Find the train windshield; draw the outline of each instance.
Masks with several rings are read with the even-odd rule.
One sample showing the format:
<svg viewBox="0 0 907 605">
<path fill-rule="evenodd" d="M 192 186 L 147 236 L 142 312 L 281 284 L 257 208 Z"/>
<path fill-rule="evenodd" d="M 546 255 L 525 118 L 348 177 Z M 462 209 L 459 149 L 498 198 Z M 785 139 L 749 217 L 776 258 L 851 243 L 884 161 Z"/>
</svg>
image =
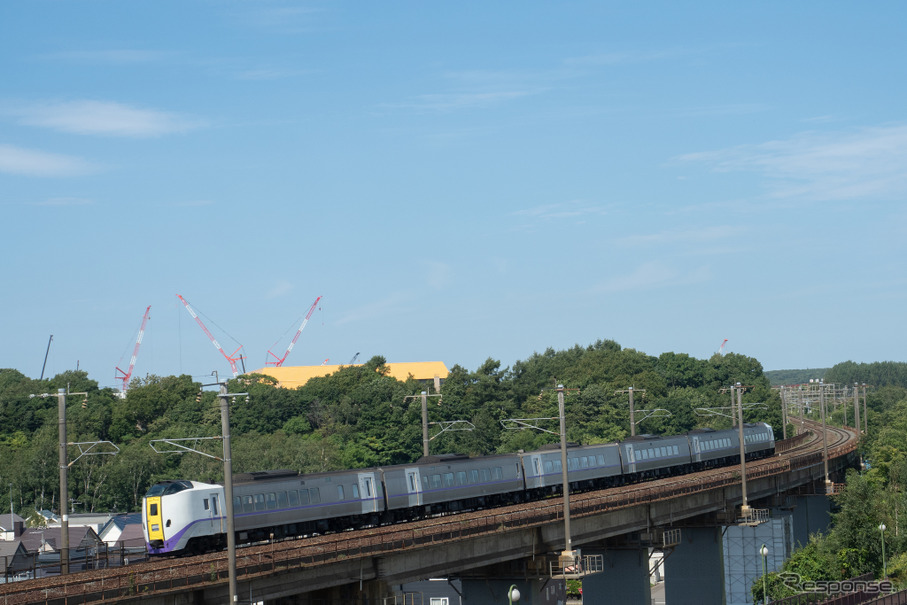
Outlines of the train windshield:
<svg viewBox="0 0 907 605">
<path fill-rule="evenodd" d="M 184 481 L 167 481 L 155 484 L 149 490 L 146 495 L 146 497 L 156 497 L 173 494 L 177 493 L 186 489 L 191 489 L 192 485 L 190 481 Z"/>
</svg>

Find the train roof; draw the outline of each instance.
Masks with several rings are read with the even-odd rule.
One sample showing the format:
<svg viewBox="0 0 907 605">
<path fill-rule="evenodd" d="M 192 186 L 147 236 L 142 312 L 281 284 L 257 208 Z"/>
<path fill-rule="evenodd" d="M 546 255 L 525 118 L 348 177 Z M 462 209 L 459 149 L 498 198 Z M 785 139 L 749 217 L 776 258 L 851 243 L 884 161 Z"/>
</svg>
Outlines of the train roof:
<svg viewBox="0 0 907 605">
<path fill-rule="evenodd" d="M 257 471 L 235 474 L 233 476 L 234 482 L 242 482 L 242 483 L 255 481 L 266 480 L 299 476 L 300 472 L 288 469 L 280 469 L 276 470 Z"/>
</svg>

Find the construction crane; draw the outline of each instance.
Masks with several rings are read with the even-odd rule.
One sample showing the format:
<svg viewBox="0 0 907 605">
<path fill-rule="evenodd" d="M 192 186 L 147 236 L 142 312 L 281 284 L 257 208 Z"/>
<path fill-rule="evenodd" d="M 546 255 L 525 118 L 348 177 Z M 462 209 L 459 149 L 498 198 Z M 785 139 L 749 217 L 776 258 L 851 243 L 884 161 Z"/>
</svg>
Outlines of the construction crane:
<svg viewBox="0 0 907 605">
<path fill-rule="evenodd" d="M 266 361 L 266 366 L 281 367 L 298 340 L 302 332 L 317 306 L 322 297 L 323 296 L 318 296 L 307 313 L 300 326 L 284 354 L 283 357 L 278 358 L 270 349 L 267 353 L 277 361 Z"/>
<path fill-rule="evenodd" d="M 724 339 L 719 348 L 717 352 L 719 356 L 723 356 L 724 354 L 724 348 L 726 344 L 728 341 L 728 339 Z"/>
<path fill-rule="evenodd" d="M 360 352 L 357 352 L 352 358 L 349 363 L 348 365 L 352 365 L 355 364 L 359 357 L 360 356 Z"/>
<path fill-rule="evenodd" d="M 177 294 L 177 296 L 184 305 L 189 313 L 199 325 L 215 347 L 225 358 L 229 362 L 234 378 L 238 376 L 239 372 L 236 363 L 237 360 L 242 360 L 243 356 L 236 357 L 237 353 L 242 350 L 242 344 L 230 355 L 227 354 L 196 313 L 185 299 L 181 295 Z"/>
<path fill-rule="evenodd" d="M 133 372 L 140 346 L 142 342 L 145 329 L 149 316 L 151 307 L 149 304 L 144 314 L 127 371 L 124 371 L 117 366 L 114 379 L 122 381 L 121 392 L 125 394 L 127 390 Z"/>
</svg>

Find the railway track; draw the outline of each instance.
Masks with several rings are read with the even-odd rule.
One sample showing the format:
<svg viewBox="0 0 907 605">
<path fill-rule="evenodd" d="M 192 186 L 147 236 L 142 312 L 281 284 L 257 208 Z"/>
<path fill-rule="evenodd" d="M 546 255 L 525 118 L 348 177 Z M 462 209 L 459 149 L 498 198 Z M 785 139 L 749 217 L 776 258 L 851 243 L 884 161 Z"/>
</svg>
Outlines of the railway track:
<svg viewBox="0 0 907 605">
<path fill-rule="evenodd" d="M 513 529 L 542 525 L 563 518 L 562 498 L 554 497 L 543 501 L 464 513 L 401 524 L 245 547 L 237 550 L 237 574 L 240 579 L 306 566 L 316 566 L 351 558 L 371 556 Z M 62 605 L 120 600 L 141 594 L 164 593 L 225 583 L 228 574 L 226 552 L 217 552 L 180 559 L 154 560 L 122 568 L 113 568 L 0 585 L 0 605 Z M 735 466 L 694 473 L 622 487 L 571 495 L 571 515 L 577 518 L 664 499 L 673 498 L 739 484 L 739 468 Z M 778 443 L 777 454 L 769 458 L 747 463 L 747 480 L 810 467 L 822 463 L 824 445 L 821 435 L 822 424 L 803 420 L 805 433 Z M 856 429 L 828 427 L 827 444 L 829 460 L 848 455 L 857 448 Z"/>
</svg>

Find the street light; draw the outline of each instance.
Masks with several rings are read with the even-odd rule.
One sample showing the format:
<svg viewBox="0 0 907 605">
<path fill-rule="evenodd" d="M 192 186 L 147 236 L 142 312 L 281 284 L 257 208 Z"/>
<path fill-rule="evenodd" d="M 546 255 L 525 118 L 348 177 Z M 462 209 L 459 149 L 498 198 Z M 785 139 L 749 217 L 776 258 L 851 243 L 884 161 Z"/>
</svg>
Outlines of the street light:
<svg viewBox="0 0 907 605">
<path fill-rule="evenodd" d="M 885 554 L 885 548 L 884 531 L 886 530 L 886 526 L 883 522 L 879 526 L 881 537 L 882 550 L 883 568 L 883 580 L 887 575 L 887 568 Z"/>
<path fill-rule="evenodd" d="M 519 601 L 521 595 L 515 584 L 509 587 L 508 592 L 508 598 L 510 605 L 515 602 Z"/>
<path fill-rule="evenodd" d="M 763 582 L 763 602 L 768 603 L 767 585 L 766 574 L 766 559 L 769 552 L 767 545 L 763 543 L 759 551 L 762 557 L 762 564 L 763 572 L 762 576 Z"/>
</svg>

